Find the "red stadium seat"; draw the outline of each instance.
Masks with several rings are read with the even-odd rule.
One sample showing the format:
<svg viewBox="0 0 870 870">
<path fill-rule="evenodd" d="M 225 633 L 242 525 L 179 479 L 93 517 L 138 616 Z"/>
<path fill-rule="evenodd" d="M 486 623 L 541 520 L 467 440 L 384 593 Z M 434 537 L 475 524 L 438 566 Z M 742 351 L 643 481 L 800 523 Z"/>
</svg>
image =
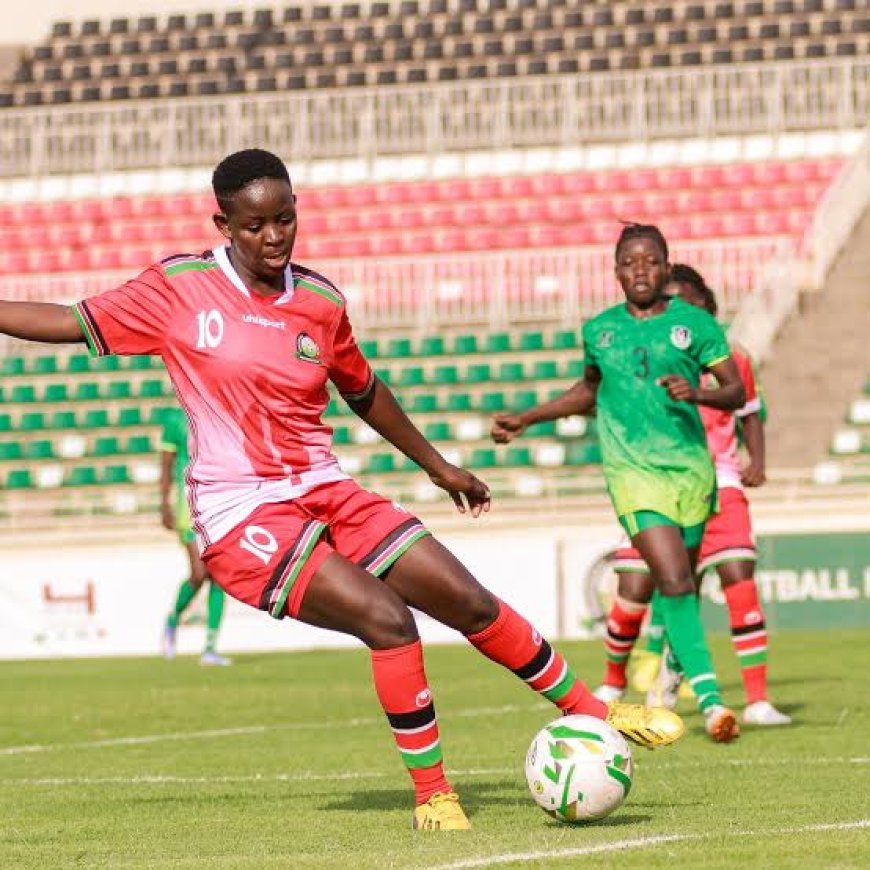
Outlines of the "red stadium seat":
<svg viewBox="0 0 870 870">
<path fill-rule="evenodd" d="M 498 238 L 499 246 L 504 249 L 519 250 L 532 247 L 530 228 L 523 226 L 511 226 L 505 228 L 499 233 Z"/>
<path fill-rule="evenodd" d="M 526 198 L 534 195 L 532 178 L 524 176 L 509 176 L 501 179 L 500 191 L 499 195 L 503 198 Z"/>
<path fill-rule="evenodd" d="M 481 178 L 473 178 L 469 180 L 469 190 L 470 198 L 477 200 L 486 200 L 498 198 L 501 193 L 501 183 L 498 178 L 483 177 Z"/>
<path fill-rule="evenodd" d="M 460 203 L 455 206 L 453 210 L 453 221 L 455 226 L 478 227 L 484 223 L 485 219 L 485 211 L 483 205 L 475 203 Z"/>
<path fill-rule="evenodd" d="M 532 177 L 530 181 L 531 191 L 532 196 L 549 198 L 561 195 L 564 191 L 564 176 L 551 174 Z"/>
<path fill-rule="evenodd" d="M 88 268 L 92 270 L 115 270 L 121 268 L 122 264 L 122 259 L 118 248 L 113 247 L 111 248 L 92 248 L 89 252 L 89 264 Z"/>
<path fill-rule="evenodd" d="M 753 168 L 751 164 L 735 164 L 722 167 L 722 182 L 725 186 L 736 187 L 744 187 L 753 184 Z"/>
<path fill-rule="evenodd" d="M 371 251 L 371 246 L 369 240 L 363 237 L 358 237 L 354 238 L 344 239 L 338 241 L 338 257 L 362 257 L 370 255 Z"/>
<path fill-rule="evenodd" d="M 461 251 L 465 249 L 466 239 L 466 235 L 464 231 L 452 229 L 442 229 L 434 232 L 432 237 L 433 241 L 433 251 L 441 253 L 449 253 L 455 251 Z"/>
<path fill-rule="evenodd" d="M 360 214 L 358 211 L 348 210 L 346 211 L 333 211 L 325 214 L 326 226 L 327 233 L 344 234 L 348 234 L 356 232 L 360 229 Z"/>
<path fill-rule="evenodd" d="M 401 236 L 400 241 L 401 252 L 405 254 L 418 254 L 429 253 L 433 251 L 435 244 L 433 236 L 431 234 L 423 232 L 406 233 Z"/>
<path fill-rule="evenodd" d="M 392 205 L 402 204 L 410 201 L 410 190 L 409 185 L 402 183 L 389 183 L 380 185 L 374 190 L 375 196 L 372 202 L 377 202 Z M 353 204 L 372 204 L 368 203 L 354 202 Z"/>
<path fill-rule="evenodd" d="M 753 184 L 769 187 L 782 183 L 785 179 L 785 172 L 783 163 L 761 163 L 752 167 Z"/>
<path fill-rule="evenodd" d="M 431 227 L 451 227 L 454 223 L 453 207 L 445 205 L 436 205 L 423 209 L 422 214 L 425 225 Z"/>
<path fill-rule="evenodd" d="M 439 199 L 452 202 L 469 199 L 470 195 L 469 182 L 465 179 L 450 179 L 452 180 L 442 181 L 439 185 Z"/>
<path fill-rule="evenodd" d="M 378 201 L 376 195 L 379 189 L 371 185 L 362 185 L 349 187 L 346 192 L 346 200 L 348 205 L 355 206 L 366 206 L 371 205 Z"/>
<path fill-rule="evenodd" d="M 680 190 L 687 189 L 693 186 L 692 172 L 689 168 L 681 167 L 675 167 L 671 168 L 660 168 L 655 170 L 657 178 L 655 187 L 662 191 L 671 190 Z"/>
<path fill-rule="evenodd" d="M 723 184 L 723 177 L 722 168 L 718 166 L 702 166 L 690 169 L 691 187 L 695 188 L 710 189 L 721 187 Z"/>
<path fill-rule="evenodd" d="M 497 227 L 506 227 L 515 225 L 519 219 L 516 204 L 510 201 L 496 201 L 488 203 L 485 207 L 486 222 Z"/>
</svg>

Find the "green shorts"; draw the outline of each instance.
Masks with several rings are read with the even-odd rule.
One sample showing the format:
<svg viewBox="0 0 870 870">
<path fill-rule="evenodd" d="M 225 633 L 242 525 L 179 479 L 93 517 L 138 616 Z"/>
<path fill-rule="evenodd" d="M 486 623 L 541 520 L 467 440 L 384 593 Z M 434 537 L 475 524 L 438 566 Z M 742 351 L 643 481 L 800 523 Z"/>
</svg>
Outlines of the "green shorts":
<svg viewBox="0 0 870 870">
<path fill-rule="evenodd" d="M 186 497 L 182 494 L 178 499 L 176 505 L 176 529 L 180 542 L 185 545 L 191 544 L 196 542 L 196 536 L 192 524 L 189 507 Z"/>
<path fill-rule="evenodd" d="M 703 536 L 706 522 L 686 527 L 680 525 L 666 516 L 654 511 L 638 511 L 618 516 L 619 522 L 632 540 L 639 533 L 647 529 L 663 526 L 670 526 L 679 528 L 684 543 L 687 549 L 693 549 L 700 546 Z"/>
</svg>

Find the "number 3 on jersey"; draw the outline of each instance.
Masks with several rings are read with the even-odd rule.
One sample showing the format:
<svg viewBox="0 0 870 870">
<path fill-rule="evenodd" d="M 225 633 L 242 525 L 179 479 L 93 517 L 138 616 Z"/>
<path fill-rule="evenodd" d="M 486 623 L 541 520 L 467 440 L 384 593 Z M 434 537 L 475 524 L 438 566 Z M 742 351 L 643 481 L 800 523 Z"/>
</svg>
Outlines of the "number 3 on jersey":
<svg viewBox="0 0 870 870">
<path fill-rule="evenodd" d="M 209 311 L 200 311 L 196 316 L 198 327 L 197 349 L 216 348 L 222 341 L 224 329 L 224 324 L 223 319 L 219 311 L 213 309 Z"/>
<path fill-rule="evenodd" d="M 644 379 L 649 376 L 650 372 L 648 353 L 647 349 L 641 346 L 638 346 L 633 349 L 632 353 L 635 359 L 636 367 L 633 374 L 640 379 Z"/>
</svg>

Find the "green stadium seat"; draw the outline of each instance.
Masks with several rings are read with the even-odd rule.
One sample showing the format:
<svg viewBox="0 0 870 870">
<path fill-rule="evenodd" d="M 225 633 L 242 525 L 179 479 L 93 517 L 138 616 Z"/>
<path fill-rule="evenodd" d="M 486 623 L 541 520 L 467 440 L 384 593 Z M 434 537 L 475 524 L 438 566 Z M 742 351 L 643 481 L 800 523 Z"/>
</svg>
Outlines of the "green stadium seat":
<svg viewBox="0 0 870 870">
<path fill-rule="evenodd" d="M 162 426 L 169 406 L 160 405 L 149 408 L 147 422 L 152 425 L 158 425 Z"/>
<path fill-rule="evenodd" d="M 453 353 L 460 355 L 473 354 L 478 353 L 478 346 L 477 337 L 472 334 L 466 334 L 464 335 L 458 335 L 454 338 L 453 345 Z"/>
<path fill-rule="evenodd" d="M 99 383 L 90 381 L 82 381 L 77 384 L 73 398 L 76 401 L 92 401 L 100 398 Z"/>
<path fill-rule="evenodd" d="M 441 356 L 444 352 L 444 339 L 440 336 L 426 336 L 420 341 L 419 355 L 424 356 Z"/>
<path fill-rule="evenodd" d="M 497 332 L 487 335 L 485 347 L 487 352 L 492 353 L 502 353 L 511 351 L 511 337 L 509 333 L 505 332 Z"/>
<path fill-rule="evenodd" d="M 458 371 L 456 365 L 445 365 L 443 366 L 437 366 L 434 370 L 432 381 L 435 385 L 451 385 L 459 383 Z"/>
<path fill-rule="evenodd" d="M 563 350 L 575 348 L 579 346 L 578 334 L 576 330 L 561 330 L 554 333 L 552 339 L 551 348 L 558 350 Z"/>
<path fill-rule="evenodd" d="M 45 421 L 45 415 L 40 412 L 28 412 L 23 414 L 20 419 L 19 428 L 23 431 L 36 431 L 46 428 Z"/>
<path fill-rule="evenodd" d="M 33 403 L 36 399 L 35 387 L 31 384 L 17 384 L 12 387 L 10 392 L 8 401 L 11 403 Z"/>
<path fill-rule="evenodd" d="M 132 371 L 145 371 L 150 370 L 152 366 L 151 364 L 152 358 L 147 355 L 135 355 L 128 358 L 128 363 L 127 368 Z"/>
<path fill-rule="evenodd" d="M 90 409 L 84 414 L 83 426 L 86 428 L 100 428 L 109 426 L 108 410 L 104 409 Z"/>
<path fill-rule="evenodd" d="M 492 468 L 496 466 L 497 462 L 497 457 L 496 450 L 492 448 L 477 448 L 472 451 L 468 460 L 469 467 L 477 469 L 488 468 Z"/>
<path fill-rule="evenodd" d="M 522 390 L 515 393 L 511 398 L 510 404 L 511 408 L 514 412 L 520 412 L 525 411 L 537 405 L 538 403 L 536 390 Z"/>
<path fill-rule="evenodd" d="M 113 381 L 108 384 L 108 388 L 106 393 L 106 397 L 111 400 L 123 399 L 131 397 L 131 387 L 130 382 L 121 380 L 119 381 Z"/>
<path fill-rule="evenodd" d="M 70 469 L 64 481 L 64 485 L 72 487 L 96 485 L 98 481 L 97 473 L 94 467 L 86 465 L 76 465 Z"/>
<path fill-rule="evenodd" d="M 527 433 L 535 437 L 555 437 L 557 434 L 557 426 L 556 421 L 545 421 L 529 426 Z"/>
<path fill-rule="evenodd" d="M 126 441 L 123 453 L 132 454 L 151 453 L 155 451 L 155 448 L 150 437 L 146 435 L 138 435 L 132 436 Z"/>
<path fill-rule="evenodd" d="M 139 387 L 138 395 L 143 398 L 154 398 L 163 396 L 163 383 L 162 379 L 145 379 L 140 382 Z"/>
<path fill-rule="evenodd" d="M 25 450 L 27 458 L 32 459 L 49 459 L 54 457 L 53 445 L 51 441 L 46 439 L 40 439 L 29 442 L 26 446 Z"/>
<path fill-rule="evenodd" d="M 91 366 L 95 371 L 106 372 L 114 372 L 120 370 L 121 366 L 120 358 L 115 355 L 107 355 L 93 359 Z"/>
<path fill-rule="evenodd" d="M 467 412 L 473 410 L 473 405 L 470 394 L 462 392 L 451 392 L 447 400 L 447 411 L 452 412 Z"/>
<path fill-rule="evenodd" d="M 489 382 L 492 378 L 492 373 L 489 364 L 472 364 L 467 367 L 464 379 L 464 383 L 469 384 L 475 384 Z"/>
<path fill-rule="evenodd" d="M 32 488 L 33 484 L 30 471 L 27 469 L 13 469 L 7 476 L 5 486 L 8 489 L 25 489 Z"/>
<path fill-rule="evenodd" d="M 538 331 L 532 331 L 530 332 L 524 332 L 520 337 L 519 349 L 526 352 L 542 350 L 544 346 L 543 334 Z"/>
<path fill-rule="evenodd" d="M 390 369 L 380 368 L 374 371 L 375 375 L 385 384 L 390 387 L 393 383 L 393 379 Z"/>
<path fill-rule="evenodd" d="M 56 373 L 58 369 L 57 364 L 57 358 L 53 355 L 42 355 L 36 357 L 33 361 L 31 372 L 38 375 Z"/>
<path fill-rule="evenodd" d="M 525 446 L 511 446 L 505 451 L 504 458 L 504 464 L 509 467 L 525 467 L 533 464 L 530 448 Z"/>
<path fill-rule="evenodd" d="M 520 362 L 507 362 L 500 365 L 498 371 L 497 380 L 501 382 L 514 382 L 523 381 L 525 377 L 524 372 L 524 365 Z"/>
<path fill-rule="evenodd" d="M 43 400 L 49 402 L 64 402 L 69 400 L 69 393 L 67 384 L 63 383 L 53 383 L 46 386 L 43 396 Z"/>
<path fill-rule="evenodd" d="M 427 439 L 431 441 L 448 441 L 452 438 L 450 425 L 442 421 L 429 423 L 424 427 L 424 434 Z"/>
<path fill-rule="evenodd" d="M 568 360 L 565 371 L 565 376 L 579 379 L 583 377 L 585 370 L 585 360 L 581 358 L 573 358 Z"/>
<path fill-rule="evenodd" d="M 9 376 L 23 374 L 25 370 L 24 360 L 22 357 L 14 356 L 3 358 L 2 365 L 2 369 L 0 369 L 0 375 Z"/>
<path fill-rule="evenodd" d="M 478 407 L 480 411 L 487 413 L 491 413 L 503 411 L 506 406 L 505 397 L 503 392 L 488 392 L 481 395 Z"/>
<path fill-rule="evenodd" d="M 121 427 L 138 426 L 142 424 L 142 415 L 140 407 L 128 407 L 119 409 L 117 416 L 117 425 Z"/>
<path fill-rule="evenodd" d="M 11 415 L 7 413 L 0 413 L 0 431 L 10 431 L 12 427 L 11 419 Z"/>
<path fill-rule="evenodd" d="M 555 360 L 549 359 L 547 360 L 539 360 L 534 363 L 531 375 L 534 380 L 543 380 L 554 379 L 559 376 L 558 369 L 558 365 Z"/>
<path fill-rule="evenodd" d="M 96 456 L 103 456 L 114 455 L 120 452 L 119 443 L 117 437 L 113 436 L 101 436 L 96 439 L 93 447 L 92 454 Z"/>
<path fill-rule="evenodd" d="M 414 366 L 404 368 L 400 371 L 400 375 L 397 384 L 400 387 L 410 387 L 422 385 L 425 381 L 423 368 L 418 366 Z"/>
<path fill-rule="evenodd" d="M 21 444 L 15 440 L 11 442 L 0 442 L 0 461 L 7 460 L 16 460 L 22 458 L 22 451 Z"/>
<path fill-rule="evenodd" d="M 370 340 L 362 340 L 358 342 L 359 349 L 366 358 L 370 359 L 374 359 L 378 357 L 378 342 L 375 340 L 368 339 Z"/>
<path fill-rule="evenodd" d="M 103 468 L 100 477 L 100 482 L 109 485 L 127 483 L 130 481 L 130 475 L 126 465 L 108 465 Z"/>
<path fill-rule="evenodd" d="M 65 410 L 56 412 L 52 415 L 49 428 L 54 430 L 61 429 L 72 429 L 76 428 L 76 420 L 75 413 L 71 411 Z"/>
<path fill-rule="evenodd" d="M 567 445 L 565 461 L 566 465 L 582 465 L 599 464 L 601 461 L 601 451 L 599 445 L 595 442 L 584 439 Z"/>
<path fill-rule="evenodd" d="M 418 471 L 421 469 L 414 461 L 407 457 L 403 456 L 398 470 L 405 472 L 411 472 Z"/>
<path fill-rule="evenodd" d="M 387 356 L 398 358 L 405 358 L 412 355 L 411 342 L 409 338 L 396 337 L 389 340 L 387 350 Z"/>
<path fill-rule="evenodd" d="M 90 358 L 87 354 L 72 354 L 67 358 L 66 365 L 66 371 L 70 373 L 80 373 L 90 371 L 91 367 Z"/>
<path fill-rule="evenodd" d="M 334 427 L 333 434 L 333 445 L 347 445 L 351 443 L 351 436 L 349 427 L 345 426 Z"/>
<path fill-rule="evenodd" d="M 390 473 L 395 471 L 395 456 L 390 453 L 388 454 L 373 454 L 369 457 L 367 465 L 365 470 L 369 473 Z"/>
<path fill-rule="evenodd" d="M 432 413 L 438 411 L 438 402 L 436 394 L 421 393 L 412 397 L 410 405 L 408 409 L 410 413 Z"/>
</svg>

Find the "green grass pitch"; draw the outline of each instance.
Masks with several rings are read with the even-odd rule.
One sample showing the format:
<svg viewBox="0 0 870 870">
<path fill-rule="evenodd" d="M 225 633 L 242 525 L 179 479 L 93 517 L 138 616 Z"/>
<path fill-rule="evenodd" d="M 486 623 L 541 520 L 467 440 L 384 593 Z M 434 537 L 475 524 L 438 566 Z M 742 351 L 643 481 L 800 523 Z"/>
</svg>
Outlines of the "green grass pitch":
<svg viewBox="0 0 870 870">
<path fill-rule="evenodd" d="M 410 831 L 412 791 L 370 684 L 368 657 L 363 650 L 239 656 L 231 669 L 204 669 L 192 658 L 3 663 L 0 671 L 0 868 L 357 868 L 582 867 L 858 867 L 870 867 L 870 631 L 780 633 L 772 639 L 772 687 L 775 700 L 797 719 L 792 729 L 748 729 L 734 746 L 715 746 L 702 734 L 700 717 L 684 704 L 689 734 L 675 747 L 654 752 L 635 749 L 636 783 L 626 804 L 608 819 L 586 827 L 564 828 L 533 806 L 522 773 L 525 749 L 536 730 L 554 717 L 553 710 L 519 682 L 466 647 L 430 647 L 426 655 L 448 768 L 475 828 L 471 833 L 423 834 Z M 594 683 L 603 669 L 600 643 L 562 644 L 577 671 Z M 724 636 L 712 641 L 729 700 L 740 701 L 736 662 Z"/>
</svg>

